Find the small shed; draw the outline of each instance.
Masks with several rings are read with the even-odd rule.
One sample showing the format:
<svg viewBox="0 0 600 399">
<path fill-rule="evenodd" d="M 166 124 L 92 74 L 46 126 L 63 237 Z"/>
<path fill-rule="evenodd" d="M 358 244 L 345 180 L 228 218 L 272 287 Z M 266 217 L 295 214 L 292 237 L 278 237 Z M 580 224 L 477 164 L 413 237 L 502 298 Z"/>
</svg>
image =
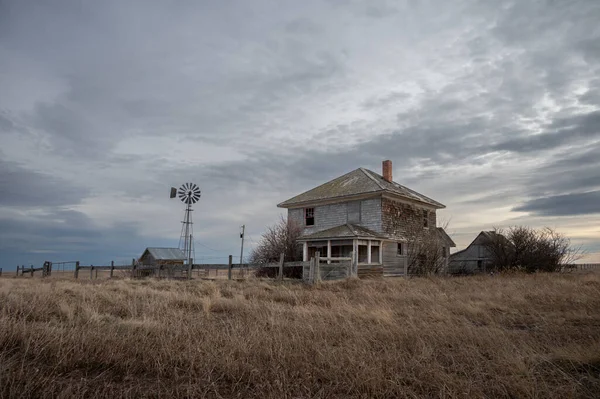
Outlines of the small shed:
<svg viewBox="0 0 600 399">
<path fill-rule="evenodd" d="M 139 263 L 146 265 L 183 265 L 186 258 L 184 251 L 178 248 L 169 248 L 147 247 L 139 259 Z"/>
</svg>

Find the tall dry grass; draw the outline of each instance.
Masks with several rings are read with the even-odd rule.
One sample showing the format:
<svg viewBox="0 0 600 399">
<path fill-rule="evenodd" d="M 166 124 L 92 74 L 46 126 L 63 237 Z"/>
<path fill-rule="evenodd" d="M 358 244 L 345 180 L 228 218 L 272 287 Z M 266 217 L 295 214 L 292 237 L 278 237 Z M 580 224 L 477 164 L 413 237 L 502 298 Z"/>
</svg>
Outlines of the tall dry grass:
<svg viewBox="0 0 600 399">
<path fill-rule="evenodd" d="M 310 287 L 295 283 L 215 281 L 72 281 L 0 278 L 0 396 L 8 398 L 27 397 L 247 397 L 275 398 L 296 397 L 597 397 L 600 393 L 600 274 L 571 274 L 567 275 L 517 275 L 492 278 L 488 276 L 440 279 L 353 280 Z"/>
</svg>

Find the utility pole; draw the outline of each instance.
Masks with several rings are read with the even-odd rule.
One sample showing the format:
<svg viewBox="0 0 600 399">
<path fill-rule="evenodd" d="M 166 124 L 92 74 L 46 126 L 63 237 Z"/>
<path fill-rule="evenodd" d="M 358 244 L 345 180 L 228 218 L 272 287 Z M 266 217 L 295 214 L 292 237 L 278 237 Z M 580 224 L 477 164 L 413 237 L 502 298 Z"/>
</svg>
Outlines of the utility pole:
<svg viewBox="0 0 600 399">
<path fill-rule="evenodd" d="M 240 265 L 240 270 L 242 269 L 243 261 L 243 250 L 245 231 L 245 225 L 243 225 L 242 224 L 240 234 L 241 242 L 241 246 Z"/>
</svg>

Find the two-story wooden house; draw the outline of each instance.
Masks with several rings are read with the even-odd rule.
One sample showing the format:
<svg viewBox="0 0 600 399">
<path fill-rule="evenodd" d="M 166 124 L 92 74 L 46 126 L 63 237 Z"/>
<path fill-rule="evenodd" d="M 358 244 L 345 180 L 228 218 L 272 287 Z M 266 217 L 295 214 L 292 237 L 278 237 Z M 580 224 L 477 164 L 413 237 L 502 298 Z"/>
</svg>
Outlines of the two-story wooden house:
<svg viewBox="0 0 600 399">
<path fill-rule="evenodd" d="M 299 241 L 303 246 L 303 260 L 307 261 L 318 251 L 325 257 L 349 257 L 353 251 L 358 257 L 358 269 L 374 271 L 387 275 L 402 275 L 406 273 L 409 240 L 418 232 L 428 232 L 435 233 L 443 244 L 443 250 L 446 266 L 450 247 L 455 247 L 454 243 L 442 228 L 436 227 L 436 211 L 446 207 L 440 203 L 393 181 L 392 176 L 392 162 L 387 160 L 383 162 L 383 171 L 382 175 L 366 169 L 360 168 L 278 204 L 278 207 L 288 208 L 288 219 L 300 224 L 304 229 Z"/>
</svg>

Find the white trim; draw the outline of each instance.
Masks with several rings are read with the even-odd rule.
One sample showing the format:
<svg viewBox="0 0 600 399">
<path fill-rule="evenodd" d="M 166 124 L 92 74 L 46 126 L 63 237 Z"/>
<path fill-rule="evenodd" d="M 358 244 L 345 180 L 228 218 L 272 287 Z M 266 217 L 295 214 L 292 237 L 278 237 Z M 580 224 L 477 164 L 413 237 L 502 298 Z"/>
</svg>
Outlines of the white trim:
<svg viewBox="0 0 600 399">
<path fill-rule="evenodd" d="M 303 262 L 307 262 L 308 260 L 308 242 L 304 242 L 303 245 Z"/>
<path fill-rule="evenodd" d="M 374 237 L 358 236 L 352 236 L 350 237 L 334 237 L 312 238 L 299 238 L 295 241 L 300 242 L 316 241 L 339 240 L 356 240 L 354 239 L 363 240 L 379 240 L 383 241 L 385 239 L 381 238 Z"/>
<path fill-rule="evenodd" d="M 368 240 L 367 247 L 367 264 L 371 264 L 372 263 L 371 260 L 371 240 Z"/>
<path fill-rule="evenodd" d="M 330 258 L 331 258 L 331 240 L 328 240 L 327 243 L 327 257 Z M 327 263 L 330 264 L 331 262 L 332 261 L 328 260 Z"/>
</svg>

